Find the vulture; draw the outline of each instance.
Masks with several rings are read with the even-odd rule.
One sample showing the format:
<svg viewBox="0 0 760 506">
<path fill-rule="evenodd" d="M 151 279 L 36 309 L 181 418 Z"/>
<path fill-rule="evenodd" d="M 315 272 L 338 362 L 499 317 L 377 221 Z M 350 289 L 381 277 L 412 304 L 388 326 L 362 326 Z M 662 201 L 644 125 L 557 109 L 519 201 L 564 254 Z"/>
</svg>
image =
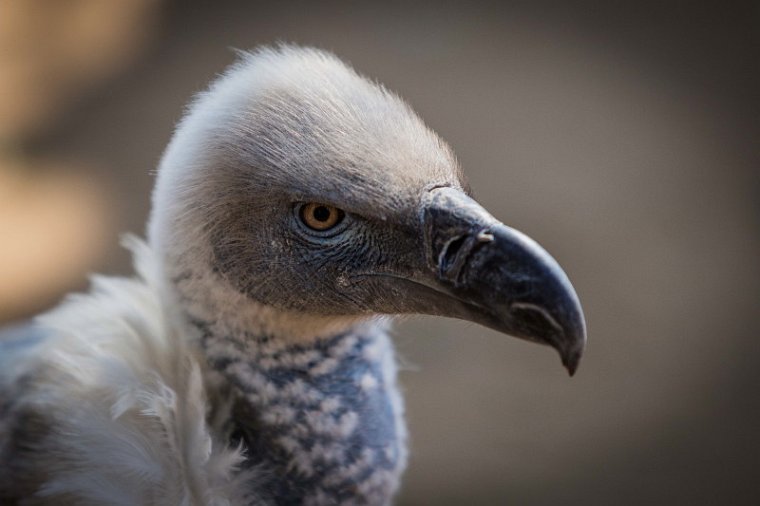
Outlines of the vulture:
<svg viewBox="0 0 760 506">
<path fill-rule="evenodd" d="M 407 432 L 390 329 L 394 314 L 439 315 L 472 321 L 506 334 L 556 348 L 570 375 L 576 370 L 586 339 L 584 316 L 575 290 L 557 262 L 533 240 L 497 220 L 475 201 L 452 150 L 396 94 L 360 75 L 330 52 L 282 44 L 246 52 L 189 105 L 159 163 L 146 241 L 128 235 L 124 244 L 133 252 L 135 277 L 93 277 L 89 293 L 69 296 L 56 308 L 2 334 L 0 341 L 0 505 L 278 505 L 391 504 L 407 461 Z"/>
</svg>

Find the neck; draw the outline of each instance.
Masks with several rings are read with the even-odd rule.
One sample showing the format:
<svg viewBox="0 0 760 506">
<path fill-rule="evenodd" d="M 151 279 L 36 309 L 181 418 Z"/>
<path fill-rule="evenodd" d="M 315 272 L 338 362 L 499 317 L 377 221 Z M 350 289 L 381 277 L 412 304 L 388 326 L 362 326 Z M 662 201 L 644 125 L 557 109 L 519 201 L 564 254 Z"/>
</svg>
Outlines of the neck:
<svg viewBox="0 0 760 506">
<path fill-rule="evenodd" d="M 309 340 L 291 340 L 242 331 L 218 331 L 210 324 L 196 323 L 203 333 L 201 342 L 211 367 L 222 373 L 237 393 L 237 402 L 233 411 L 236 427 L 233 438 L 246 447 L 247 465 L 261 468 L 266 489 L 277 504 L 301 504 L 306 499 L 312 504 L 338 504 L 347 500 L 353 503 L 384 504 L 389 502 L 397 487 L 406 459 L 406 430 L 404 425 L 401 398 L 396 385 L 396 369 L 392 346 L 383 321 L 357 323 L 333 335 Z"/>
</svg>

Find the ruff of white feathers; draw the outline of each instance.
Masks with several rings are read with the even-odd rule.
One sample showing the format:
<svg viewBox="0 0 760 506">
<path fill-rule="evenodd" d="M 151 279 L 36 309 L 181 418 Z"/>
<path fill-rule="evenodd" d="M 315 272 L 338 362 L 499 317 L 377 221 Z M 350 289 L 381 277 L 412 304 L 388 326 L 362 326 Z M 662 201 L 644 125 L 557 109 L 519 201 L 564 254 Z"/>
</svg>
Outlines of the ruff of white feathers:
<svg viewBox="0 0 760 506">
<path fill-rule="evenodd" d="M 42 466 L 49 479 L 37 493 L 41 496 L 77 497 L 77 504 L 152 505 L 223 505 L 257 502 L 250 494 L 255 488 L 256 478 L 252 472 L 239 472 L 237 468 L 244 458 L 239 449 L 231 449 L 212 434 L 223 434 L 221 424 L 230 412 L 215 405 L 215 419 L 207 420 L 211 401 L 207 399 L 204 381 L 209 381 L 191 344 L 192 336 L 176 336 L 161 300 L 159 266 L 146 244 L 131 236 L 124 242 L 133 252 L 138 278 L 94 277 L 91 294 L 71 296 L 61 307 L 41 317 L 38 322 L 52 332 L 41 345 L 29 348 L 24 357 L 1 372 L 7 378 L 27 370 L 44 371 L 35 381 L 44 386 L 24 398 L 24 402 L 51 416 L 53 430 L 38 441 L 41 459 L 34 466 Z"/>
</svg>

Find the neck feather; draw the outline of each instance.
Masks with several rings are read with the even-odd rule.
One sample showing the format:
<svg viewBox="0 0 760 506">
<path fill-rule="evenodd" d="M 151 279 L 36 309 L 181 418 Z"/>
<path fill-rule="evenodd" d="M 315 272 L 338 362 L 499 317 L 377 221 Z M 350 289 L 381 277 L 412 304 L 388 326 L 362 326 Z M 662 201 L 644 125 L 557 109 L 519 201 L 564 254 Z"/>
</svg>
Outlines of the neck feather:
<svg viewBox="0 0 760 506">
<path fill-rule="evenodd" d="M 406 463 L 406 435 L 401 398 L 396 385 L 396 369 L 392 345 L 387 333 L 387 323 L 379 321 L 359 323 L 334 335 L 305 341 L 276 338 L 240 331 L 232 335 L 215 332 L 212 325 L 196 321 L 195 325 L 201 330 L 201 343 L 210 365 L 224 376 L 238 394 L 234 414 L 236 429 L 232 439 L 240 441 L 246 447 L 247 465 L 258 467 L 265 476 L 266 488 L 277 504 L 336 504 L 346 502 L 362 504 L 387 504 L 398 486 L 400 474 Z"/>
</svg>

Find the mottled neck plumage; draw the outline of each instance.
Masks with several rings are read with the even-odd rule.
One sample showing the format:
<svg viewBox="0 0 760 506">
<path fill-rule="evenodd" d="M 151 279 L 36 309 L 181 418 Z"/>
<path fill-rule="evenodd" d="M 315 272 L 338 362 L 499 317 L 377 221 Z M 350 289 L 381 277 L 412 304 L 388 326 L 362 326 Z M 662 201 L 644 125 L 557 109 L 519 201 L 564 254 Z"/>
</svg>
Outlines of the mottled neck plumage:
<svg viewBox="0 0 760 506">
<path fill-rule="evenodd" d="M 276 504 L 387 504 L 395 491 L 406 460 L 406 431 L 403 421 L 403 408 L 396 384 L 396 370 L 392 345 L 382 322 L 362 323 L 333 337 L 315 340 L 307 344 L 290 344 L 282 340 L 252 335 L 220 336 L 201 326 L 203 333 L 202 345 L 211 366 L 223 374 L 238 392 L 238 401 L 233 411 L 237 430 L 231 439 L 241 441 L 246 448 L 247 464 L 261 469 L 266 488 Z"/>
</svg>

